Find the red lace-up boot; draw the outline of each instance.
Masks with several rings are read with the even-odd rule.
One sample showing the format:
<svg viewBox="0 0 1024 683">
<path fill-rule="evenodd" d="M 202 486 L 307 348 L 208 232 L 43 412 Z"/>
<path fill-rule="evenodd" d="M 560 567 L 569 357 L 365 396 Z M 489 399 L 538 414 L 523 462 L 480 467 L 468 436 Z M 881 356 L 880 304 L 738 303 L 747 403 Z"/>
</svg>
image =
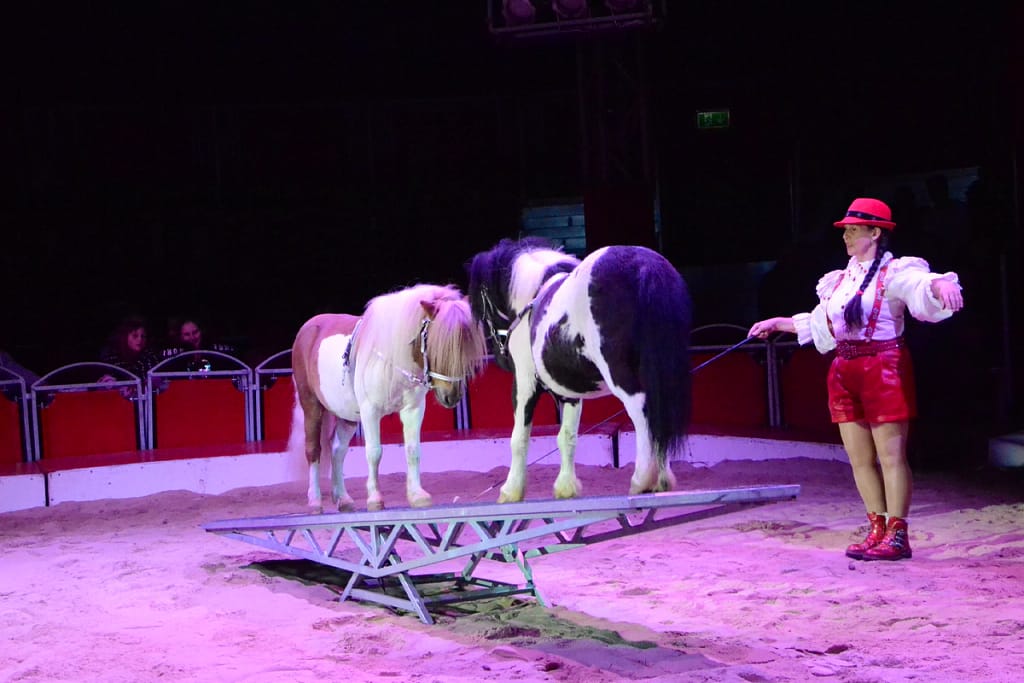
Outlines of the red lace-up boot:
<svg viewBox="0 0 1024 683">
<path fill-rule="evenodd" d="M 912 557 L 912 552 L 909 542 L 907 521 L 901 518 L 893 517 L 888 520 L 885 536 L 879 544 L 865 551 L 862 559 L 866 561 L 883 560 L 892 561 Z"/>
<path fill-rule="evenodd" d="M 867 517 L 869 521 L 870 525 L 868 533 L 863 542 L 850 545 L 846 550 L 846 555 L 853 559 L 863 559 L 865 552 L 879 544 L 885 536 L 886 532 L 886 519 L 883 514 L 867 513 Z"/>
</svg>

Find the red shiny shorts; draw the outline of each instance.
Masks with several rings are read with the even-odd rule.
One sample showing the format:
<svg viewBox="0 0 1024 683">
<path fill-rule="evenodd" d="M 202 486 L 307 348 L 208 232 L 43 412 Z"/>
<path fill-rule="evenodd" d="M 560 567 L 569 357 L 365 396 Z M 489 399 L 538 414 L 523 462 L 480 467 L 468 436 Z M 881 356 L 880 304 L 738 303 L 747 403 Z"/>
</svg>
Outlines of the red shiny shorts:
<svg viewBox="0 0 1024 683">
<path fill-rule="evenodd" d="M 831 418 L 834 423 L 864 420 L 870 423 L 897 422 L 909 420 L 917 416 L 915 385 L 911 356 L 908 349 L 902 344 L 872 353 L 861 355 L 837 354 L 830 367 L 827 382 Z"/>
</svg>

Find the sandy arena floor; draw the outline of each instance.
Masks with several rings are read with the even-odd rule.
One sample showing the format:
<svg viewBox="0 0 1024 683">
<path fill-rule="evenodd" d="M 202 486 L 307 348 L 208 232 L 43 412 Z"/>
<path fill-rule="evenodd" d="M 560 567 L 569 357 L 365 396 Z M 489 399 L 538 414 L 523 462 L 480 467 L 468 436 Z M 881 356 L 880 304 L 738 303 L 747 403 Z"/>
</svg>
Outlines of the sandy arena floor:
<svg viewBox="0 0 1024 683">
<path fill-rule="evenodd" d="M 283 558 L 260 548 L 204 532 L 204 522 L 304 511 L 303 484 L 241 490 L 214 497 L 176 491 L 137 499 L 67 504 L 0 515 L 0 681 L 237 681 L 241 682 L 402 681 L 749 681 L 1018 681 L 1024 668 L 1024 497 L 1019 476 L 987 472 L 966 483 L 948 475 L 918 474 L 910 527 L 915 559 L 894 563 L 861 563 L 845 559 L 842 548 L 860 536 L 863 514 L 846 464 L 794 460 L 726 463 L 705 470 L 677 464 L 679 488 L 693 489 L 794 483 L 803 486 L 798 501 L 778 503 L 538 558 L 533 563 L 537 584 L 554 605 L 549 610 L 528 599 L 502 598 L 437 611 L 435 626 L 375 605 L 339 601 L 328 588 L 257 571 L 250 564 Z M 493 501 L 504 471 L 458 472 L 423 477 L 436 502 Z M 586 495 L 625 494 L 629 471 L 581 466 Z M 538 464 L 531 469 L 531 498 L 548 496 L 556 467 Z M 388 500 L 397 506 L 405 482 L 395 474 L 383 480 Z M 358 479 L 348 487 L 355 496 L 363 491 Z"/>
</svg>

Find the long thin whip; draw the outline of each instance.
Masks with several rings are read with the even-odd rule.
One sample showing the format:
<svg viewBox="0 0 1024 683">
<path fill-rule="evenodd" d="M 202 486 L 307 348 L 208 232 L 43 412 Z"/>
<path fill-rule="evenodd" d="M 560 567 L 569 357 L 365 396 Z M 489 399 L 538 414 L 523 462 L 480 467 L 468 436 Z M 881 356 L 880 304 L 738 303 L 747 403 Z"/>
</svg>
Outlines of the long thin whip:
<svg viewBox="0 0 1024 683">
<path fill-rule="evenodd" d="M 709 364 L 715 361 L 737 349 L 743 345 L 757 338 L 757 337 L 750 336 L 739 342 L 724 350 L 690 370 L 690 374 L 693 374 L 700 370 Z"/>
</svg>

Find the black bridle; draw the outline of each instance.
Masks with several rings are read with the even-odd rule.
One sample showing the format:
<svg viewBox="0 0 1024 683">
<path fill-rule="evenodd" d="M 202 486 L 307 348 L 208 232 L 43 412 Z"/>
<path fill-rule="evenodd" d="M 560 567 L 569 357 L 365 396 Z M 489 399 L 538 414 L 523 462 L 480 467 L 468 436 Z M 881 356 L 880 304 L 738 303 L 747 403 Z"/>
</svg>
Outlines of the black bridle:
<svg viewBox="0 0 1024 683">
<path fill-rule="evenodd" d="M 491 342 L 496 354 L 504 358 L 508 358 L 508 337 L 515 322 L 500 310 L 494 303 L 490 297 L 486 286 L 482 286 L 480 290 L 480 298 L 482 306 L 482 320 L 488 338 Z M 505 327 L 501 327 L 495 319 L 499 318 Z"/>
</svg>

